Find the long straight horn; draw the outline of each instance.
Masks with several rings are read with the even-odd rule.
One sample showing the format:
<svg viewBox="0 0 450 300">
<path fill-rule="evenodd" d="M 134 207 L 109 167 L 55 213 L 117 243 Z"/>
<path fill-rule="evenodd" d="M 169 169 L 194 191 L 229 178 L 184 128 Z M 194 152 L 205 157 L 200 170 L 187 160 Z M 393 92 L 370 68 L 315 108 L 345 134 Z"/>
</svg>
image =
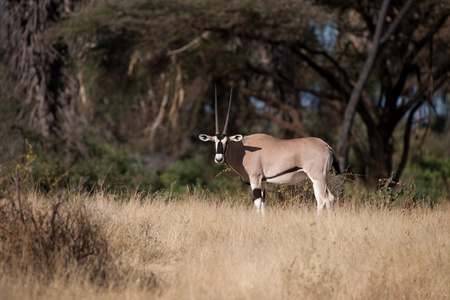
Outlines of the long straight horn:
<svg viewBox="0 0 450 300">
<path fill-rule="evenodd" d="M 229 118 L 230 114 L 231 106 L 232 96 L 233 88 L 231 88 L 230 97 L 228 108 L 226 119 L 225 123 L 224 128 L 223 134 L 226 134 L 228 125 Z"/>
<path fill-rule="evenodd" d="M 217 88 L 215 84 L 215 119 L 216 135 L 220 134 L 219 133 L 219 127 L 218 120 L 217 103 Z"/>
</svg>

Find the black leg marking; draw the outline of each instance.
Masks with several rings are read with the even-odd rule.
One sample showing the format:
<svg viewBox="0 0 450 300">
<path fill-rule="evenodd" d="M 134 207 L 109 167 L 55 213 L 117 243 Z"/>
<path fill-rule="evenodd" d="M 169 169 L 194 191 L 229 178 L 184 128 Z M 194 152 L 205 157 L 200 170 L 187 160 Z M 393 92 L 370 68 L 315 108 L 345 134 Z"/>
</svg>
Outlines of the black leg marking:
<svg viewBox="0 0 450 300">
<path fill-rule="evenodd" d="M 257 198 L 262 198 L 262 190 L 257 188 L 255 189 L 253 189 L 254 200 L 259 199 Z"/>
</svg>

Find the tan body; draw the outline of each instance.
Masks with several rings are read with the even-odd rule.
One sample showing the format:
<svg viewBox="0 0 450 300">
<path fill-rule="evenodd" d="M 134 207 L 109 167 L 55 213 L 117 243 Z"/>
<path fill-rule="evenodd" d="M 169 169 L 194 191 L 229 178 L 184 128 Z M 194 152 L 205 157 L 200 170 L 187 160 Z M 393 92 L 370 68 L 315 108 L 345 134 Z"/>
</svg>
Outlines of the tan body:
<svg viewBox="0 0 450 300">
<path fill-rule="evenodd" d="M 225 161 L 234 171 L 240 175 L 245 182 L 251 184 L 252 190 L 260 188 L 264 194 L 264 182 L 289 185 L 297 183 L 304 179 L 308 176 L 312 181 L 319 211 L 325 206 L 330 207 L 334 199 L 327 187 L 327 175 L 332 166 L 333 160 L 333 150 L 323 140 L 312 137 L 293 139 L 280 139 L 264 134 L 252 134 L 254 135 L 244 136 L 240 142 L 229 141 L 225 155 Z"/>
</svg>

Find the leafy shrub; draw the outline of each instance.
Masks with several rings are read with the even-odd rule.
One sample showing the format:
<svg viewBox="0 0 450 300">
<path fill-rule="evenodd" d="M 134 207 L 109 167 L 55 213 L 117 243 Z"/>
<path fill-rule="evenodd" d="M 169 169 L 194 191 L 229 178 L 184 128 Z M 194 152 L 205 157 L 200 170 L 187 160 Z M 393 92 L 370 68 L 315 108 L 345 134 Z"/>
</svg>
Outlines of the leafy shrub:
<svg viewBox="0 0 450 300">
<path fill-rule="evenodd" d="M 193 186 L 202 185 L 205 183 L 198 161 L 194 159 L 184 159 L 175 162 L 166 170 L 161 174 L 161 181 L 164 187 L 172 190 L 176 193 L 180 193 L 185 191 L 186 186 Z"/>
<path fill-rule="evenodd" d="M 122 189 L 146 191 L 150 192 L 160 189 L 162 186 L 156 173 L 145 169 L 140 156 L 131 154 L 125 151 L 120 150 L 113 144 L 91 138 L 86 137 L 84 153 L 68 153 L 35 151 L 31 144 L 26 141 L 22 155 L 5 163 L 0 166 L 1 176 L 10 179 L 2 181 L 6 183 L 14 181 L 14 177 L 21 178 L 21 188 L 35 191 L 36 187 L 40 192 L 47 193 L 64 188 L 70 188 L 81 187 L 88 190 L 96 188 L 106 191 L 117 191 Z"/>
<path fill-rule="evenodd" d="M 429 197 L 432 202 L 438 202 L 444 199 L 448 199 L 450 196 L 450 157 L 441 158 L 429 156 L 421 159 L 417 157 L 413 157 L 405 169 L 404 174 L 405 181 L 414 183 L 416 187 L 417 192 L 422 194 L 425 197 Z"/>
<path fill-rule="evenodd" d="M 85 157 L 81 157 L 73 160 L 68 168 L 69 186 L 76 186 L 80 181 L 84 183 L 84 187 L 89 188 L 97 187 L 103 190 L 117 191 L 123 188 L 130 189 L 138 189 L 151 190 L 153 185 L 160 186 L 155 175 L 152 172 L 144 170 L 142 163 L 138 156 L 134 156 L 125 151 L 120 150 L 114 144 L 87 138 L 85 143 L 88 148 L 88 153 Z"/>
<path fill-rule="evenodd" d="M 213 163 L 205 163 L 204 158 L 198 157 L 188 158 L 180 160 L 174 162 L 170 167 L 160 174 L 160 180 L 164 188 L 167 189 L 176 194 L 185 192 L 193 188 L 200 187 L 214 193 L 225 191 L 231 192 L 244 184 L 238 175 L 233 172 L 230 168 L 224 167 L 220 167 Z"/>
</svg>

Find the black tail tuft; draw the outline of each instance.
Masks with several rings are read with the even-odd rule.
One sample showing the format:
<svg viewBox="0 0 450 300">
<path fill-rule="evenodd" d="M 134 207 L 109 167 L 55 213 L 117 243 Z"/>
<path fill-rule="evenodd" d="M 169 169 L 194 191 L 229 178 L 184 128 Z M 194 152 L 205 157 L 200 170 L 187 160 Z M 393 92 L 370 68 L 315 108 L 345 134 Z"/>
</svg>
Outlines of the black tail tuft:
<svg viewBox="0 0 450 300">
<path fill-rule="evenodd" d="M 336 172 L 336 175 L 342 174 L 341 172 L 339 163 L 334 153 L 333 154 L 333 161 L 332 165 Z"/>
</svg>

